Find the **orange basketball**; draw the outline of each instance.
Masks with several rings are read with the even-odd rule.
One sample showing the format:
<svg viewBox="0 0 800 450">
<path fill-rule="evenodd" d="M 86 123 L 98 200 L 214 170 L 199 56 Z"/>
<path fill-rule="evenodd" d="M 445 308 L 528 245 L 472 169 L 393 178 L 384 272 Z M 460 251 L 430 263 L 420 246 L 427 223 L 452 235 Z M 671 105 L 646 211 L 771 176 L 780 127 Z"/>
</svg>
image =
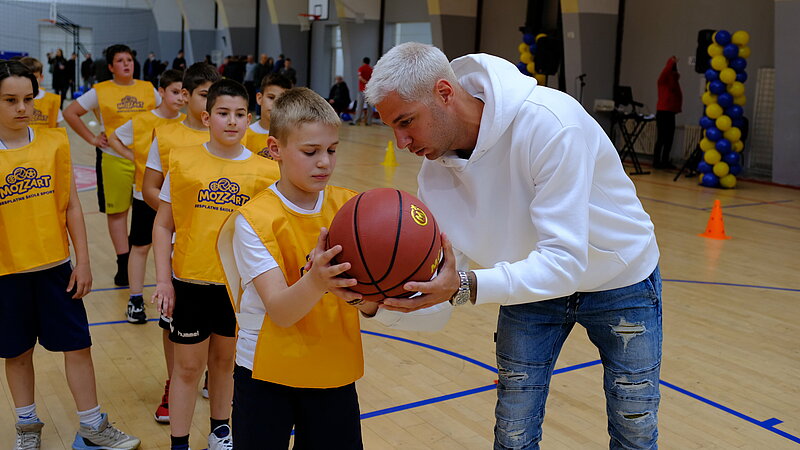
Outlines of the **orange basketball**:
<svg viewBox="0 0 800 450">
<path fill-rule="evenodd" d="M 350 289 L 362 294 L 364 299 L 370 301 L 381 301 L 385 298 L 406 297 L 415 294 L 402 288 L 407 281 L 427 281 L 432 278 L 440 262 L 441 244 L 440 232 L 433 215 L 419 199 L 403 191 L 387 188 L 380 188 L 364 192 L 350 199 L 339 211 L 331 223 L 327 244 L 328 248 L 338 244 L 342 246 L 342 250 L 335 258 L 337 262 L 349 262 L 352 268 L 341 276 L 357 279 L 358 284 Z"/>
</svg>

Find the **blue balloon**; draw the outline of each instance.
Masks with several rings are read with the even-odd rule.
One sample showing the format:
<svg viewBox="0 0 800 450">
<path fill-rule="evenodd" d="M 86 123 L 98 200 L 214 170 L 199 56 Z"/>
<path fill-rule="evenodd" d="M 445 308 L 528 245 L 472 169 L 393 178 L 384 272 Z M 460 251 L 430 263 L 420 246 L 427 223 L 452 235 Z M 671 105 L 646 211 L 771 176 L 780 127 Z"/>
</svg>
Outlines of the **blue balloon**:
<svg viewBox="0 0 800 450">
<path fill-rule="evenodd" d="M 523 42 L 524 42 L 529 45 L 534 44 L 535 42 L 535 35 L 530 33 L 526 33 L 524 34 L 523 35 Z"/>
<path fill-rule="evenodd" d="M 740 129 L 741 130 L 744 128 L 745 122 L 743 118 L 744 117 L 740 117 L 734 118 L 732 116 L 732 127 L 735 127 Z"/>
<path fill-rule="evenodd" d="M 723 49 L 723 54 L 726 58 L 730 59 L 738 57 L 739 51 L 739 49 L 737 45 L 730 43 L 732 44 L 725 45 Z"/>
<path fill-rule="evenodd" d="M 526 75 L 530 75 L 530 74 L 527 69 L 527 65 L 521 61 L 517 63 L 516 66 L 522 74 Z"/>
<path fill-rule="evenodd" d="M 703 129 L 707 129 L 715 125 L 715 121 L 706 116 L 704 116 L 700 119 L 699 123 L 700 125 Z"/>
<path fill-rule="evenodd" d="M 705 73 L 705 77 L 707 81 L 711 81 L 718 80 L 719 78 L 719 72 L 713 69 L 714 68 L 709 68 Z"/>
<path fill-rule="evenodd" d="M 737 57 L 729 61 L 729 66 L 735 70 L 736 72 L 740 72 L 744 70 L 747 66 L 747 63 L 745 59 L 740 57 Z"/>
<path fill-rule="evenodd" d="M 352 118 L 351 114 L 347 113 L 342 113 L 341 115 L 341 119 L 346 122 L 348 122 L 352 121 Z"/>
<path fill-rule="evenodd" d="M 731 41 L 731 35 L 728 31 L 724 30 L 720 30 L 715 33 L 714 39 L 716 43 L 724 47 L 724 46 L 728 45 Z"/>
<path fill-rule="evenodd" d="M 713 94 L 718 95 L 727 92 L 726 84 L 720 80 L 715 80 L 710 82 L 709 87 L 709 91 Z"/>
<path fill-rule="evenodd" d="M 726 92 L 720 93 L 717 99 L 717 103 L 722 107 L 727 108 L 734 104 L 733 103 L 733 97 L 730 93 Z"/>
<path fill-rule="evenodd" d="M 742 172 L 742 168 L 741 165 L 737 164 L 735 165 L 730 165 L 729 168 L 729 173 L 733 174 L 734 176 L 738 175 Z M 734 153 L 737 154 L 738 156 L 738 153 Z"/>
<path fill-rule="evenodd" d="M 740 161 L 740 154 L 736 152 L 730 152 L 724 155 L 723 156 L 723 161 L 730 165 L 728 166 L 738 165 Z"/>
<path fill-rule="evenodd" d="M 536 54 L 537 46 L 535 43 L 529 45 L 529 49 L 530 53 L 535 54 Z"/>
<path fill-rule="evenodd" d="M 729 116 L 732 120 L 734 119 L 738 119 L 742 117 L 744 112 L 743 107 L 739 105 L 732 105 L 725 110 L 725 114 Z M 737 128 L 742 128 L 739 126 L 737 126 Z"/>
<path fill-rule="evenodd" d="M 738 81 L 743 83 L 747 81 L 748 77 L 747 73 L 743 70 L 736 73 L 736 81 Z"/>
<path fill-rule="evenodd" d="M 720 131 L 717 127 L 713 126 L 708 128 L 705 131 L 706 137 L 710 140 L 715 142 L 721 139 L 723 135 L 722 131 Z"/>
<path fill-rule="evenodd" d="M 724 155 L 732 150 L 732 146 L 730 141 L 727 139 L 723 138 L 716 141 L 715 147 L 718 151 Z"/>
<path fill-rule="evenodd" d="M 714 167 L 702 160 L 698 163 L 697 169 L 699 172 L 704 173 L 711 173 Z"/>
<path fill-rule="evenodd" d="M 708 187 L 718 187 L 719 183 L 719 179 L 715 174 L 711 173 L 706 173 L 705 175 L 704 173 L 701 183 L 701 185 Z"/>
</svg>

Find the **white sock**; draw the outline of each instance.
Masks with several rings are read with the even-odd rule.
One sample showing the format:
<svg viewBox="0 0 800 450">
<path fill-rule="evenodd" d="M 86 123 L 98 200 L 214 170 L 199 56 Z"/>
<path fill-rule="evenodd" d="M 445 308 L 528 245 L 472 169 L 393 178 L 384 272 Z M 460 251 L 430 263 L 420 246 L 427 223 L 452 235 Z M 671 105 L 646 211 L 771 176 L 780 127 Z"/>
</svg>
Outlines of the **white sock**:
<svg viewBox="0 0 800 450">
<path fill-rule="evenodd" d="M 14 409 L 18 418 L 18 423 L 23 424 L 30 424 L 40 422 L 36 412 L 36 405 L 37 404 L 33 403 L 30 405 Z"/>
<path fill-rule="evenodd" d="M 98 405 L 91 409 L 84 411 L 77 411 L 79 418 L 80 423 L 84 425 L 88 426 L 96 430 L 98 429 L 103 420 L 102 414 L 100 412 L 100 406 Z"/>
</svg>

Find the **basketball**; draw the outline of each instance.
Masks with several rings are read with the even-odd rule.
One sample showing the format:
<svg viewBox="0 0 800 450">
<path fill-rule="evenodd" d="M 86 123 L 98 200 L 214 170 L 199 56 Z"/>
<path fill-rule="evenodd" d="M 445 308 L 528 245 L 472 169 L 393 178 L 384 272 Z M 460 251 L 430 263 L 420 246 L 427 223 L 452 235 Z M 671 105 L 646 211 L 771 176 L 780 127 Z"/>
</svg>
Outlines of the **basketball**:
<svg viewBox="0 0 800 450">
<path fill-rule="evenodd" d="M 404 191 L 388 188 L 380 188 L 364 192 L 350 199 L 337 213 L 330 226 L 327 241 L 327 249 L 341 244 L 342 250 L 332 263 L 350 262 L 351 268 L 341 276 L 356 279 L 359 283 L 351 289 L 363 295 L 365 301 L 381 301 L 385 298 L 407 297 L 415 294 L 402 288 L 407 281 L 428 281 L 433 277 L 440 261 L 441 243 L 440 232 L 432 214 L 420 200 Z"/>
</svg>

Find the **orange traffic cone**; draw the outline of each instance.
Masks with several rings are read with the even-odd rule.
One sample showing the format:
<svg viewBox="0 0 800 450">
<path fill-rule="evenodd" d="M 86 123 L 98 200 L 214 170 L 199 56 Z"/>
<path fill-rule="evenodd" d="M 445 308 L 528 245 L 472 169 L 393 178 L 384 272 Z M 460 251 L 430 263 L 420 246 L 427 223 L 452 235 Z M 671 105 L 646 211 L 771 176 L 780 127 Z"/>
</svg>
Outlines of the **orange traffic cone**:
<svg viewBox="0 0 800 450">
<path fill-rule="evenodd" d="M 722 210 L 720 200 L 715 200 L 705 232 L 698 236 L 714 239 L 721 240 L 732 239 L 725 234 Z"/>
<path fill-rule="evenodd" d="M 392 167 L 398 165 L 396 158 L 393 141 L 389 140 L 387 146 L 384 160 L 381 164 L 388 167 Z"/>
</svg>

